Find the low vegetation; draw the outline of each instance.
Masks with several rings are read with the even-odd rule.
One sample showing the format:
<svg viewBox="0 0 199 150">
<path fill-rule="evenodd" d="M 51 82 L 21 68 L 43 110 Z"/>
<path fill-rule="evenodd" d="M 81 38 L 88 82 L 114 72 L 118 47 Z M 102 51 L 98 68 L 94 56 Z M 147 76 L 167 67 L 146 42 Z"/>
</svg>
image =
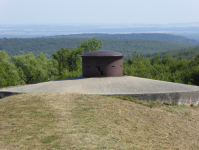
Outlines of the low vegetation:
<svg viewBox="0 0 199 150">
<path fill-rule="evenodd" d="M 177 150 L 175 149 L 185 150 L 190 149 L 195 150 L 199 149 L 199 117 L 198 119 L 199 111 L 198 106 L 191 107 L 185 106 L 157 105 L 153 107 L 147 107 L 141 104 L 132 102 L 129 98 L 119 97 L 120 98 L 94 95 L 90 95 L 58 93 L 32 93 L 30 94 L 21 94 L 3 98 L 0 102 L 0 149 L 16 149 L 14 150 L 23 149 L 80 149 L 84 150 L 99 149 L 128 149 L 143 150 L 154 149 Z"/>
</svg>

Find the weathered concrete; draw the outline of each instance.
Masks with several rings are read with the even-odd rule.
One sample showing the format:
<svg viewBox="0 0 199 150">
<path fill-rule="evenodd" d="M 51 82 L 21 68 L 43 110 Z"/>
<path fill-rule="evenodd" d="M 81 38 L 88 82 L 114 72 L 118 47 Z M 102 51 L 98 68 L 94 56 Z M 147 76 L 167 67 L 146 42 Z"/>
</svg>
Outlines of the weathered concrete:
<svg viewBox="0 0 199 150">
<path fill-rule="evenodd" d="M 122 77 L 118 77 L 96 78 L 89 78 L 79 77 L 71 78 L 55 81 L 53 81 L 24 86 L 13 88 L 0 90 L 0 92 L 13 92 L 18 93 L 23 92 L 27 93 L 38 92 L 67 92 L 74 93 L 93 94 L 116 95 L 130 95 L 144 101 L 151 101 L 170 102 L 174 102 L 180 104 L 184 104 L 189 105 L 191 100 L 191 104 L 195 105 L 199 104 L 199 86 L 194 86 L 182 84 L 161 81 L 148 79 L 129 76 L 124 76 Z"/>
<path fill-rule="evenodd" d="M 7 96 L 11 96 L 17 94 L 19 94 L 19 92 L 14 92 L 4 91 L 0 91 L 0 99 Z"/>
</svg>

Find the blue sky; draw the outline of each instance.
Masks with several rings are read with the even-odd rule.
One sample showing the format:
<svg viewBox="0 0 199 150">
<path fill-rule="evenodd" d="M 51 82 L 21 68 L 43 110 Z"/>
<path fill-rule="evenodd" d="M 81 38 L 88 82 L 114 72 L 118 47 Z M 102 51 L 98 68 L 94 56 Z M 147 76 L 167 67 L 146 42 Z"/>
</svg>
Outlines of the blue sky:
<svg viewBox="0 0 199 150">
<path fill-rule="evenodd" d="M 199 0 L 0 0 L 0 24 L 57 24 L 80 23 L 136 23 L 157 24 L 180 23 L 195 22 L 199 22 Z"/>
</svg>

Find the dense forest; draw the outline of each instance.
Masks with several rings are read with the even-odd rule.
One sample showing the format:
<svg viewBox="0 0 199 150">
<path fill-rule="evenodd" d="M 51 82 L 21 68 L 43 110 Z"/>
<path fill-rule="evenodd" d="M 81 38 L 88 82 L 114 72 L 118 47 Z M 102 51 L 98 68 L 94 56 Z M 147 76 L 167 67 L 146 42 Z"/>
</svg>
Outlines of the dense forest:
<svg viewBox="0 0 199 150">
<path fill-rule="evenodd" d="M 122 34 L 106 34 L 100 33 L 102 34 L 96 33 L 92 33 L 90 34 L 77 34 L 65 35 L 53 36 L 49 36 L 49 38 L 94 38 L 92 37 L 103 39 L 103 38 L 118 39 L 141 39 L 152 40 L 161 41 L 177 43 L 191 45 L 199 45 L 199 41 L 198 41 L 184 37 L 184 36 L 175 35 L 159 33 L 140 33 Z"/>
<path fill-rule="evenodd" d="M 102 39 L 103 45 L 104 48 L 102 49 L 117 51 L 122 53 L 127 56 L 132 56 L 134 51 L 138 51 L 136 52 L 141 55 L 151 53 L 157 53 L 165 51 L 169 51 L 179 49 L 190 47 L 194 47 L 192 46 L 183 44 L 175 43 L 160 41 L 151 40 L 137 39 Z"/>
<path fill-rule="evenodd" d="M 182 49 L 171 51 L 162 52 L 158 53 L 159 56 L 163 58 L 167 57 L 165 56 L 169 54 L 172 58 L 176 58 L 176 59 L 180 57 L 184 57 L 189 60 L 191 60 L 195 58 L 198 53 L 199 55 L 199 46 L 195 46 L 195 47 L 184 48 Z M 158 54 L 156 53 L 152 53 L 154 54 L 148 54 L 142 55 L 147 58 L 153 57 Z"/>
<path fill-rule="evenodd" d="M 102 49 L 102 41 L 94 38 L 87 41 L 79 43 L 80 45 L 71 49 L 69 48 L 62 48 L 58 49 L 55 53 L 51 53 L 53 59 L 48 59 L 42 52 L 36 56 L 32 53 L 25 54 L 23 53 L 20 55 L 11 57 L 4 51 L 0 51 L 0 87 L 22 84 L 30 84 L 65 78 L 77 76 L 82 75 L 81 58 L 79 55 L 87 52 Z M 168 55 L 167 54 L 165 58 L 161 58 L 158 54 L 150 58 L 146 58 L 134 52 L 134 55 L 129 57 L 124 60 L 123 64 L 124 68 L 123 69 L 124 75 L 134 76 L 153 79 L 173 82 L 182 83 L 186 84 L 199 85 L 199 54 L 195 56 L 194 60 L 188 60 L 184 57 L 176 59 L 173 58 Z"/>
<path fill-rule="evenodd" d="M 34 53 L 36 55 L 40 54 L 41 52 L 48 55 L 47 56 L 48 58 L 52 58 L 51 56 L 51 52 L 55 53 L 59 48 L 63 47 L 72 49 L 72 48 L 80 46 L 80 42 L 84 42 L 88 40 L 89 39 L 84 38 L 80 39 L 81 38 L 31 38 L 23 39 L 13 38 L 9 39 L 5 38 L 4 39 L 0 39 L 0 50 L 4 51 L 11 56 L 20 55 L 20 51 L 24 51 L 24 54 L 28 54 L 30 52 Z M 120 52 L 127 56 L 131 56 L 135 50 L 137 53 L 143 55 L 143 54 L 156 53 L 167 51 L 171 51 L 173 50 L 191 47 L 193 47 L 193 45 L 188 45 L 176 43 L 161 41 L 150 40 L 140 39 L 100 39 L 103 43 L 103 48 L 101 49 L 107 50 L 111 50 Z"/>
</svg>

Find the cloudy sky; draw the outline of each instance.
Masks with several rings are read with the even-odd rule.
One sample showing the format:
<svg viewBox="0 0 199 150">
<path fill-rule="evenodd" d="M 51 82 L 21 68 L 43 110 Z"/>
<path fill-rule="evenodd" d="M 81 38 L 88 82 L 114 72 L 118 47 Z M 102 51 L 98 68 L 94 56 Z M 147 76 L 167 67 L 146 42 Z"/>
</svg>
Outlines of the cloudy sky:
<svg viewBox="0 0 199 150">
<path fill-rule="evenodd" d="M 199 0 L 0 0 L 0 24 L 57 24 L 80 23 L 141 23 L 152 24 L 154 23 L 159 24 L 178 23 L 199 22 Z"/>
</svg>

